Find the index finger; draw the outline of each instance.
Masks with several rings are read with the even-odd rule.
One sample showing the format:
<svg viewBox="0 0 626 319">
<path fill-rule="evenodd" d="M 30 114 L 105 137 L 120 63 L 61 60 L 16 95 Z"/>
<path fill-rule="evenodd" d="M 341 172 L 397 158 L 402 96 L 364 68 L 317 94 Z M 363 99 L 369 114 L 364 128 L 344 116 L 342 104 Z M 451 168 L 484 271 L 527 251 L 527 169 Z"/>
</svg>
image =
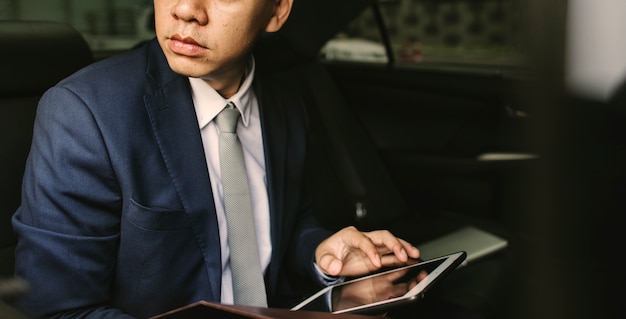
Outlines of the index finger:
<svg viewBox="0 0 626 319">
<path fill-rule="evenodd" d="M 378 250 L 381 254 L 386 254 L 392 251 L 398 260 L 406 263 L 410 257 L 415 259 L 419 258 L 419 250 L 408 242 L 395 236 L 390 232 L 386 230 L 379 230 L 365 233 L 376 246 Z"/>
</svg>

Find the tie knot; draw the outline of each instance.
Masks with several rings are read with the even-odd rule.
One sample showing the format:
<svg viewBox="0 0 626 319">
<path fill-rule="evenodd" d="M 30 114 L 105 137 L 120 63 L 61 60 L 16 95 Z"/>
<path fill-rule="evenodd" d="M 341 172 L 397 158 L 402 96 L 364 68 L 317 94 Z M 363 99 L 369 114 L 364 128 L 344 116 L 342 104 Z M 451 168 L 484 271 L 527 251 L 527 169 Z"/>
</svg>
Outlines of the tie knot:
<svg viewBox="0 0 626 319">
<path fill-rule="evenodd" d="M 215 120 L 220 132 L 231 133 L 236 133 L 236 129 L 238 121 L 240 116 L 240 112 L 236 108 L 232 108 L 228 106 L 222 110 L 217 116 Z"/>
</svg>

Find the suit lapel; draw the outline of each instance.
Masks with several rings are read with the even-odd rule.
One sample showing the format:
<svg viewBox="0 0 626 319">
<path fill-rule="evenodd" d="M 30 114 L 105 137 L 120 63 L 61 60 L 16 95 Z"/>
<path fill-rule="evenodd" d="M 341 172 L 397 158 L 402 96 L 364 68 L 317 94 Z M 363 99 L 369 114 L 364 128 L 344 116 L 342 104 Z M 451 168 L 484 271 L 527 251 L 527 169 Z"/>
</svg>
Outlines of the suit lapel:
<svg viewBox="0 0 626 319">
<path fill-rule="evenodd" d="M 265 154 L 266 169 L 268 178 L 268 193 L 270 210 L 271 228 L 271 234 L 273 246 L 278 247 L 277 243 L 281 243 L 280 236 L 282 229 L 283 223 L 280 222 L 283 217 L 285 163 L 287 154 L 287 141 L 286 118 L 284 110 L 284 105 L 272 98 L 276 94 L 271 94 L 269 87 L 261 85 L 262 81 L 256 81 L 255 90 L 259 103 Z"/>
<path fill-rule="evenodd" d="M 156 43 L 152 43 L 150 62 L 147 73 L 155 82 L 155 89 L 144 96 L 144 100 L 163 159 L 166 164 L 172 180 L 178 190 L 181 201 L 193 224 L 207 267 L 212 297 L 211 300 L 219 300 L 221 292 L 221 254 L 219 233 L 212 192 L 199 128 L 187 78 L 176 74 L 170 70 L 166 60 Z"/>
<path fill-rule="evenodd" d="M 259 71 L 255 76 L 255 92 L 259 100 L 267 175 L 271 225 L 271 235 L 273 250 L 270 266 L 266 275 L 270 300 L 275 295 L 284 259 L 290 242 L 290 238 L 285 238 L 285 234 L 292 234 L 293 230 L 285 227 L 294 227 L 299 201 L 301 181 L 298 177 L 299 168 L 296 166 L 302 163 L 306 144 L 301 134 L 291 134 L 295 126 L 300 126 L 301 116 L 290 113 L 301 106 L 299 101 L 293 100 L 294 96 L 290 91 L 285 79 L 278 73 L 267 74 Z"/>
</svg>

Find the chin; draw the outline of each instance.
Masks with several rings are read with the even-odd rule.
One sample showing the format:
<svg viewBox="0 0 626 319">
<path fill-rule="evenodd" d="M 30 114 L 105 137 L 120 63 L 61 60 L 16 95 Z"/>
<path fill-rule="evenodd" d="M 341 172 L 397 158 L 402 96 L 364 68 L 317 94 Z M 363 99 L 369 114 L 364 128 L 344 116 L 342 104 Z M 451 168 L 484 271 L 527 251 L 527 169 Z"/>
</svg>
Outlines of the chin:
<svg viewBox="0 0 626 319">
<path fill-rule="evenodd" d="M 210 73 L 208 70 L 205 70 L 205 66 L 198 62 L 188 61 L 188 59 L 173 58 L 173 59 L 168 58 L 168 63 L 171 69 L 175 72 L 181 75 L 191 77 L 202 77 Z"/>
</svg>

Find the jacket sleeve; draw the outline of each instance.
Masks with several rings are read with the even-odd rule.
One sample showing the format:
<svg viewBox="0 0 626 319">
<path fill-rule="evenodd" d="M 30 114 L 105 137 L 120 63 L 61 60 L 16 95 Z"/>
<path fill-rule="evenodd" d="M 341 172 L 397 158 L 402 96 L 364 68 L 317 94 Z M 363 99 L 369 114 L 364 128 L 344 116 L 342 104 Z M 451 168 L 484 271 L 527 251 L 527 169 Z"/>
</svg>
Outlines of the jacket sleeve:
<svg viewBox="0 0 626 319">
<path fill-rule="evenodd" d="M 25 170 L 22 189 L 22 204 L 13 217 L 13 226 L 18 238 L 16 253 L 16 275 L 26 280 L 31 288 L 30 293 L 17 303 L 23 310 L 37 316 L 55 316 L 59 318 L 130 318 L 121 311 L 104 307 L 109 302 L 111 285 L 115 269 L 119 231 L 121 198 L 116 180 L 111 167 L 106 147 L 93 115 L 82 100 L 67 88 L 55 87 L 44 94 L 40 102 L 35 122 L 33 142 Z"/>
</svg>

